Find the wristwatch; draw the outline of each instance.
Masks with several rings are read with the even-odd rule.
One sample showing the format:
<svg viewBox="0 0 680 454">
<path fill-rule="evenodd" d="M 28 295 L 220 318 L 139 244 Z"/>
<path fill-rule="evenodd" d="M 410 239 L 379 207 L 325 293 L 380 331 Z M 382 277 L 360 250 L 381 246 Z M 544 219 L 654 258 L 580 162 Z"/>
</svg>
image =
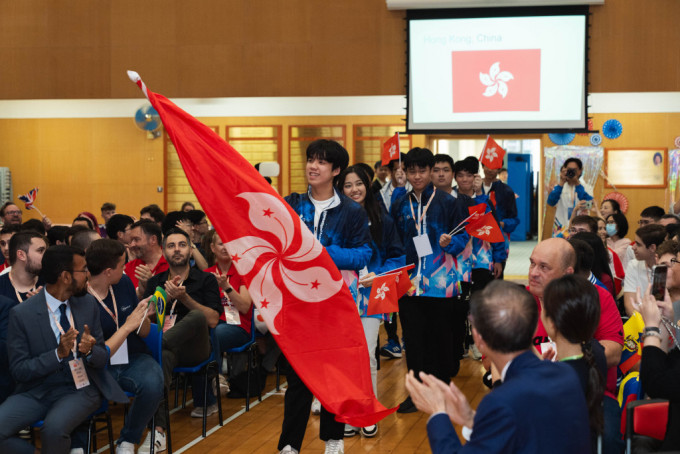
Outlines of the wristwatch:
<svg viewBox="0 0 680 454">
<path fill-rule="evenodd" d="M 231 288 L 230 286 L 226 291 L 227 294 L 231 293 L 233 290 L 232 286 Z"/>
</svg>

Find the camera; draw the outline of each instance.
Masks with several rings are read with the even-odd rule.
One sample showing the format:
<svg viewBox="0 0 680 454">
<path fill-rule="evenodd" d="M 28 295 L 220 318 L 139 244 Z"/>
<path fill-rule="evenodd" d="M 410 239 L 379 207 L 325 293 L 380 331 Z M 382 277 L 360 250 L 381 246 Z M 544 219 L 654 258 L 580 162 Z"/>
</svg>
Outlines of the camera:
<svg viewBox="0 0 680 454">
<path fill-rule="evenodd" d="M 576 175 L 576 170 L 572 169 L 567 169 L 566 174 L 567 178 L 574 178 Z"/>
</svg>

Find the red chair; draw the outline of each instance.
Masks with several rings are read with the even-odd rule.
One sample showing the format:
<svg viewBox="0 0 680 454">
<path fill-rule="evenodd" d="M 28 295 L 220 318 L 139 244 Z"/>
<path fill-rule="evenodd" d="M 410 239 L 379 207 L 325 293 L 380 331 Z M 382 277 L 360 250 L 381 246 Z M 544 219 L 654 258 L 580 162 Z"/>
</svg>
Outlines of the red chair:
<svg viewBox="0 0 680 454">
<path fill-rule="evenodd" d="M 634 435 L 641 435 L 661 440 L 665 438 L 668 420 L 668 413 L 669 401 L 662 399 L 647 399 L 645 400 L 638 400 L 631 402 L 627 405 L 626 426 L 625 434 L 626 442 L 626 454 L 632 454 L 632 440 Z"/>
</svg>

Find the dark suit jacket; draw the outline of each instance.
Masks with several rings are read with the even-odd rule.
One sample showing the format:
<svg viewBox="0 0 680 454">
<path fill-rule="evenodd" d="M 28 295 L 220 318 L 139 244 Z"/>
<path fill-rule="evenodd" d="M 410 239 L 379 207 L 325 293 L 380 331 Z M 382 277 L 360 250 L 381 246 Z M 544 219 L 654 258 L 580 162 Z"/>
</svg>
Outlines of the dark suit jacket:
<svg viewBox="0 0 680 454">
<path fill-rule="evenodd" d="M 0 294 L 0 403 L 2 403 L 12 392 L 14 388 L 14 382 L 9 371 L 9 362 L 7 350 L 7 333 L 9 316 L 11 308 L 17 304 L 15 301 Z"/>
<path fill-rule="evenodd" d="M 572 368 L 567 365 L 540 360 L 532 352 L 525 352 L 514 359 L 508 368 L 504 383 L 496 388 L 481 401 L 474 419 L 473 433 L 469 442 L 462 446 L 451 422 L 446 414 L 435 415 L 428 421 L 427 428 L 431 447 L 434 454 L 463 452 L 468 453 L 590 453 L 589 419 L 585 399 L 578 378 Z"/>
<path fill-rule="evenodd" d="M 60 363 L 55 353 L 58 343 L 50 325 L 48 308 L 46 302 L 44 288 L 39 293 L 13 308 L 10 312 L 8 331 L 8 347 L 10 371 L 16 383 L 16 393 L 28 391 L 42 384 L 45 379 L 60 370 Z M 97 387 L 106 399 L 127 404 L 129 399 L 105 368 L 108 362 L 109 354 L 104 342 L 100 321 L 99 308 L 95 299 L 89 294 L 82 297 L 72 297 L 69 301 L 76 329 L 80 333 L 78 337 L 79 342 L 86 323 L 90 329 L 91 334 L 97 341 L 88 360 L 84 360 L 87 373 L 91 384 Z"/>
</svg>

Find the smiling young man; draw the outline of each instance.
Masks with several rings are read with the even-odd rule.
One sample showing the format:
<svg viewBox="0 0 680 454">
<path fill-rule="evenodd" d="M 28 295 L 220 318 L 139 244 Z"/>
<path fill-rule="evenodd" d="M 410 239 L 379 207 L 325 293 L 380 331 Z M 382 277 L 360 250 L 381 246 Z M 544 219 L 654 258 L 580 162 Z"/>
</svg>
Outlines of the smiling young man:
<svg viewBox="0 0 680 454">
<path fill-rule="evenodd" d="M 209 329 L 217 325 L 222 308 L 217 280 L 214 275 L 190 266 L 191 242 L 189 235 L 183 229 L 173 228 L 166 232 L 163 242 L 163 253 L 168 265 L 168 270 L 149 278 L 143 298 L 147 298 L 153 294 L 157 286 L 164 288 L 168 297 L 163 338 L 162 365 L 165 382 L 165 386 L 169 386 L 172 378 L 172 370 L 178 366 L 194 366 L 207 359 L 211 352 Z M 161 402 L 155 415 L 156 420 L 155 453 L 166 449 L 165 431 L 167 424 L 165 417 L 165 402 Z M 202 411 L 204 406 L 202 393 L 197 391 L 194 395 L 194 405 Z M 137 453 L 146 453 L 150 451 L 150 432 Z M 217 409 L 213 402 L 208 402 L 206 414 L 213 414 Z M 196 385 L 202 381 L 193 381 L 192 386 L 195 391 L 202 388 Z"/>
<path fill-rule="evenodd" d="M 306 177 L 309 186 L 307 193 L 293 193 L 285 198 L 288 203 L 323 246 L 341 272 L 356 273 L 369 264 L 372 252 L 370 245 L 371 238 L 366 213 L 360 205 L 334 189 L 335 178 L 348 166 L 349 156 L 346 150 L 338 143 L 332 140 L 320 139 L 311 143 L 307 149 Z M 302 444 L 313 398 L 312 394 L 290 366 L 287 376 L 288 384 L 284 402 L 284 419 L 278 447 L 281 453 L 299 453 Z M 344 424 L 335 421 L 334 415 L 321 408 L 320 438 L 326 442 L 326 454 L 344 452 Z M 310 327 L 310 329 L 322 329 L 322 327 Z"/>
<path fill-rule="evenodd" d="M 391 213 L 406 251 L 406 263 L 416 265 L 411 274 L 411 279 L 416 289 L 415 294 L 401 297 L 399 304 L 404 340 L 408 348 L 407 367 L 417 375 L 421 371 L 432 374 L 447 383 L 458 373 L 459 361 L 457 345 L 462 345 L 465 333 L 465 319 L 467 310 L 458 298 L 461 288 L 454 258 L 463 250 L 469 239 L 465 230 L 454 236 L 447 235 L 466 218 L 464 205 L 448 194 L 435 188 L 431 180 L 434 157 L 430 149 L 414 148 L 408 152 L 404 161 L 407 178 L 413 189 L 392 204 Z M 400 406 L 398 411 L 404 413 L 417 411 L 409 396 Z"/>
</svg>

